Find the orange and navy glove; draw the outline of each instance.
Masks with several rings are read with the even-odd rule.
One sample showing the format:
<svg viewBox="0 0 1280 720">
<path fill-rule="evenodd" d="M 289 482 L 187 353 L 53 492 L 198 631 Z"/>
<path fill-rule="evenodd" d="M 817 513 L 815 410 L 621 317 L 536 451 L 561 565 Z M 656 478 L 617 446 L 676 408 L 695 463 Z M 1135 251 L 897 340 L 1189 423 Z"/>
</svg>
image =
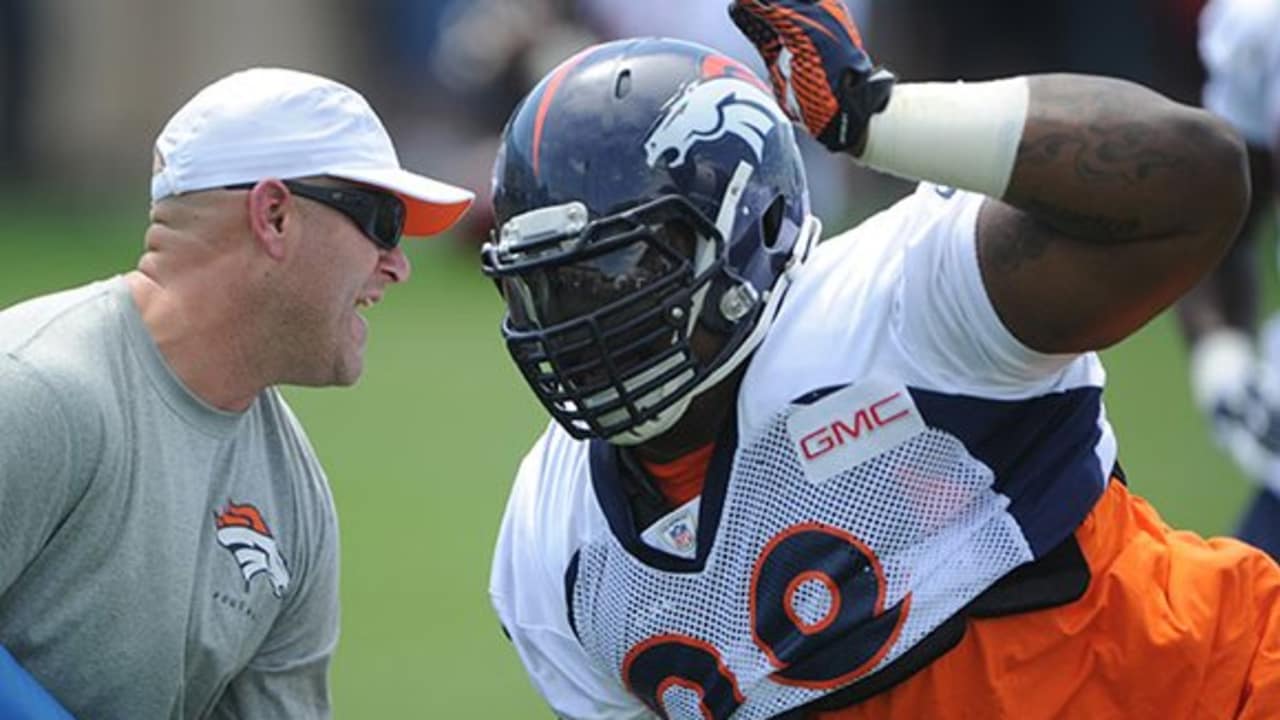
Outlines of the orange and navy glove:
<svg viewBox="0 0 1280 720">
<path fill-rule="evenodd" d="M 842 0 L 733 0 L 728 8 L 731 19 L 756 47 L 767 65 L 775 94 L 779 102 L 792 118 L 803 123 L 814 138 L 833 151 L 846 152 L 861 142 L 871 115 L 885 109 L 896 78 L 893 74 L 874 65 L 862 45 L 861 37 Z"/>
</svg>

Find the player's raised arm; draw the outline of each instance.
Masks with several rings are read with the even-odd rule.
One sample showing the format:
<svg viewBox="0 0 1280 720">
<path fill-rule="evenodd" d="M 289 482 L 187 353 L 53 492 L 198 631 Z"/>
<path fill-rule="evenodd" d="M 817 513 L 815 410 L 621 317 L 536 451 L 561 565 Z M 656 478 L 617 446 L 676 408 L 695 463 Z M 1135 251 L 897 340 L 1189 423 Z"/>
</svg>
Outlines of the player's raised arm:
<svg viewBox="0 0 1280 720">
<path fill-rule="evenodd" d="M 1243 144 L 1227 126 L 1205 112 L 1175 103 L 1134 83 L 1105 78 L 1057 75 L 1026 78 L 1029 97 L 1025 124 L 1004 203 L 988 203 L 979 218 L 978 237 L 981 266 L 989 294 L 1006 325 L 1027 344 L 1044 351 L 1076 351 L 1104 347 L 1125 337 L 1173 302 L 1217 262 L 1233 240 L 1248 204 L 1248 179 Z"/>
<path fill-rule="evenodd" d="M 873 66 L 840 0 L 735 0 L 730 14 L 765 57 L 778 98 L 827 148 L 850 153 L 868 165 L 892 173 L 980 192 L 992 197 L 979 216 L 977 232 L 980 264 L 989 296 L 1005 325 L 1027 345 L 1044 352 L 1074 352 L 1106 347 L 1134 331 L 1187 290 L 1222 256 L 1241 221 L 1248 201 L 1248 181 L 1243 144 L 1230 128 L 1205 112 L 1175 103 L 1133 82 L 1078 75 L 1047 75 L 977 83 L 896 83 L 892 75 Z"/>
</svg>

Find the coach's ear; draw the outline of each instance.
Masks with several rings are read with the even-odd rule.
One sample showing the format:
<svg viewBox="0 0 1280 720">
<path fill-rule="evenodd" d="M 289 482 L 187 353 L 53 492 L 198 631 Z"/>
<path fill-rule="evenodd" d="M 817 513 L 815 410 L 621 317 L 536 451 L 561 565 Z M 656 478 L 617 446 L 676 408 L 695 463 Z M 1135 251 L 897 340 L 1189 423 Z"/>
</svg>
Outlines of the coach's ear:
<svg viewBox="0 0 1280 720">
<path fill-rule="evenodd" d="M 289 247 L 287 233 L 292 223 L 298 222 L 298 205 L 286 186 L 278 179 L 273 178 L 260 181 L 248 191 L 248 208 L 249 224 L 256 242 L 268 256 L 277 261 L 283 261 L 287 256 Z"/>
</svg>

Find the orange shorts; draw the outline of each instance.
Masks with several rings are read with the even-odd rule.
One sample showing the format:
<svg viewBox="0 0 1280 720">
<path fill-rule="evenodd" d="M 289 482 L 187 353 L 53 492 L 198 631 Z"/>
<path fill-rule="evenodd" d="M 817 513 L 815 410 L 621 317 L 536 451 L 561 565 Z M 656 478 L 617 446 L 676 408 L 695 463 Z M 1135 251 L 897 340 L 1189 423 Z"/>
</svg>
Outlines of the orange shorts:
<svg viewBox="0 0 1280 720">
<path fill-rule="evenodd" d="M 1130 494 L 1121 482 L 1113 482 L 1075 534 L 1093 577 L 1083 598 L 1061 607 L 998 618 L 970 620 L 961 643 L 901 684 L 850 708 L 811 715 L 822 720 L 959 719 L 1155 718 L 1159 720 L 1236 718 L 1254 720 L 1280 720 L 1280 569 L 1266 554 L 1231 539 L 1203 539 L 1193 533 L 1171 530 L 1145 501 Z"/>
</svg>

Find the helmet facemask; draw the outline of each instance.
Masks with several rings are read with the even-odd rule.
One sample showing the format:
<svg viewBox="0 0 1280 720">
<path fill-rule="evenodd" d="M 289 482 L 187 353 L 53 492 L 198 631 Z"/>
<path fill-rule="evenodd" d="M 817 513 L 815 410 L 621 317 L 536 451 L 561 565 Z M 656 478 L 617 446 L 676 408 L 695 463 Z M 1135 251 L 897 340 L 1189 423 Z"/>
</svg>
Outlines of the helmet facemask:
<svg viewBox="0 0 1280 720">
<path fill-rule="evenodd" d="M 573 218 L 586 218 L 582 208 L 573 204 L 538 210 L 513 219 L 484 251 L 485 271 L 497 281 L 509 308 L 503 329 L 512 358 L 547 409 L 574 437 L 599 437 L 626 443 L 627 432 L 660 418 L 707 377 L 719 358 L 698 357 L 689 341 L 700 324 L 732 329 L 735 325 L 725 314 L 740 322 L 759 305 L 746 284 L 725 270 L 725 245 L 718 230 L 682 197 L 672 195 L 588 224 Z M 731 287 L 731 301 L 707 304 L 708 297 L 722 298 Z M 717 316 L 715 323 L 700 323 L 700 318 Z M 684 409 L 662 423 L 669 427 Z"/>
</svg>

